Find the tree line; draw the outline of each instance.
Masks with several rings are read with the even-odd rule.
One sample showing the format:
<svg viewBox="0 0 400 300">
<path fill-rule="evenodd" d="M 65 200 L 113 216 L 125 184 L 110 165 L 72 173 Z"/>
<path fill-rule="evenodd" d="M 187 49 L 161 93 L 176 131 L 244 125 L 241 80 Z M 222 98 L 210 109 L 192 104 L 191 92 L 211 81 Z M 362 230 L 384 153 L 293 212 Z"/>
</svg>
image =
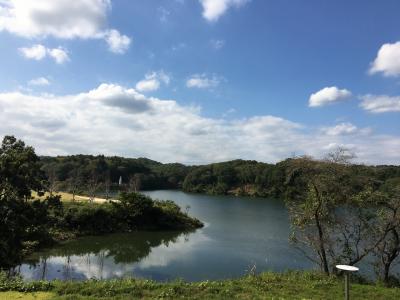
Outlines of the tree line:
<svg viewBox="0 0 400 300">
<path fill-rule="evenodd" d="M 140 158 L 136 159 L 119 157 L 115 156 L 111 157 L 86 155 L 71 155 L 73 156 L 40 157 L 41 170 L 46 174 L 49 191 L 66 191 L 73 194 L 80 193 L 88 194 L 90 196 L 100 191 L 107 197 L 111 191 L 122 189 L 131 191 L 160 189 L 176 189 L 181 188 L 184 179 L 190 168 L 181 164 L 164 164 L 145 158 Z"/>
<path fill-rule="evenodd" d="M 69 192 L 73 194 L 82 193 L 90 195 L 101 192 L 106 198 L 112 190 L 124 189 L 130 191 L 164 189 L 181 189 L 187 192 L 193 192 L 213 194 L 223 194 L 246 195 L 262 197 L 283 197 L 286 191 L 285 180 L 288 172 L 296 162 L 296 158 L 291 158 L 272 164 L 248 160 L 238 160 L 195 166 L 188 166 L 177 163 L 171 163 L 165 164 L 144 158 L 126 158 L 114 156 L 110 157 L 86 155 L 71 155 L 73 156 L 40 157 L 41 168 L 44 172 L 48 180 L 48 191 L 57 190 Z M 352 165 L 348 167 L 354 176 L 362 175 L 373 178 L 378 182 L 383 182 L 390 178 L 400 177 L 400 166 L 376 166 Z M 121 179 L 123 185 L 118 185 Z"/>
</svg>

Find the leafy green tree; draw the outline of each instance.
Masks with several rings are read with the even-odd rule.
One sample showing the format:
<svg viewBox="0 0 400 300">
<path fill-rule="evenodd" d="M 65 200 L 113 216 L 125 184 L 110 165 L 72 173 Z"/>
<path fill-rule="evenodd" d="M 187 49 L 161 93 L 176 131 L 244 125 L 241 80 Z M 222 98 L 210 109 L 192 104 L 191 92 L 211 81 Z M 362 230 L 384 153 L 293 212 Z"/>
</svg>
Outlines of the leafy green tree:
<svg viewBox="0 0 400 300">
<path fill-rule="evenodd" d="M 12 136 L 5 136 L 0 149 L 0 266 L 8 266 L 12 265 L 19 260 L 24 245 L 30 240 L 34 239 L 43 232 L 43 226 L 47 217 L 44 209 L 39 202 L 28 202 L 27 200 L 31 198 L 31 190 L 42 192 L 44 180 L 43 172 L 40 169 L 39 159 L 36 155 L 33 148 L 27 146 L 21 141 Z"/>
<path fill-rule="evenodd" d="M 119 217 L 123 223 L 127 224 L 128 228 L 135 228 L 136 224 L 137 225 L 147 220 L 142 219 L 149 216 L 154 207 L 154 203 L 152 199 L 142 194 L 136 193 L 127 193 L 123 192 L 120 195 L 117 202 L 112 202 L 112 203 L 116 210 Z"/>
<path fill-rule="evenodd" d="M 35 153 L 33 148 L 25 145 L 23 141 L 17 139 L 13 136 L 4 136 L 0 150 L 0 193 L 4 194 L 7 190 L 12 189 L 18 199 L 29 199 L 31 195 L 31 191 L 39 191 L 37 192 L 43 191 L 44 175 L 40 168 L 40 163 L 39 158 Z"/>
<path fill-rule="evenodd" d="M 24 209 L 25 204 L 19 200 L 16 194 L 10 189 L 3 190 L 0 196 L 0 268 L 2 267 L 6 268 L 12 266 L 18 262 L 21 256 L 22 244 L 21 238 L 25 231 L 25 227 L 23 223 L 24 219 L 21 214 Z"/>
</svg>

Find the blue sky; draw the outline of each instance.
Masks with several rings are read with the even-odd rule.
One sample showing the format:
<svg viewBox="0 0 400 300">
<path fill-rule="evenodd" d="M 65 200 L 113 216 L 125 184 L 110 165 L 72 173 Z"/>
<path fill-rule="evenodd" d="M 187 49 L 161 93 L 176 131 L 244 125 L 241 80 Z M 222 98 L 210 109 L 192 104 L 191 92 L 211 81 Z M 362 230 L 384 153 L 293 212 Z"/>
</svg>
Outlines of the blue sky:
<svg viewBox="0 0 400 300">
<path fill-rule="evenodd" d="M 32 144 L 40 154 L 100 153 L 133 157 L 144 156 L 166 162 L 201 163 L 238 158 L 276 162 L 289 156 L 294 152 L 319 157 L 339 146 L 347 147 L 356 153 L 360 162 L 398 164 L 400 160 L 400 38 L 399 2 L 394 0 L 373 1 L 213 0 L 114 1 L 102 0 L 41 0 L 29 2 L 21 0 L 0 0 L 0 116 L 5 124 L 0 130 L 0 134 L 14 134 Z"/>
</svg>

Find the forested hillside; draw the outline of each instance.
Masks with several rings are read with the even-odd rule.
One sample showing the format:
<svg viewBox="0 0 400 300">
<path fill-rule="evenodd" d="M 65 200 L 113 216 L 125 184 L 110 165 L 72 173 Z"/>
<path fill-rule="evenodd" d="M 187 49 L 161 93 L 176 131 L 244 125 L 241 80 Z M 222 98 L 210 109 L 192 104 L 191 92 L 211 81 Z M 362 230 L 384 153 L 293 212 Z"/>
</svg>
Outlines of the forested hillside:
<svg viewBox="0 0 400 300">
<path fill-rule="evenodd" d="M 118 188 L 120 178 L 122 182 L 122 186 L 129 190 L 182 189 L 188 192 L 193 192 L 213 194 L 226 194 L 279 197 L 284 193 L 287 187 L 286 181 L 288 171 L 297 160 L 292 158 L 275 164 L 271 164 L 254 161 L 237 160 L 198 166 L 187 166 L 177 163 L 165 164 L 144 158 L 131 158 L 82 155 L 73 156 L 41 157 L 42 168 L 47 175 L 51 189 L 68 191 L 72 188 L 78 186 L 80 192 L 86 192 L 91 188 L 87 186 L 96 183 L 97 190 L 102 191 L 109 189 Z M 352 175 L 363 176 L 373 179 L 377 184 L 391 178 L 400 177 L 400 166 L 378 166 L 350 165 Z"/>
<path fill-rule="evenodd" d="M 74 155 L 72 156 L 41 157 L 42 169 L 46 174 L 49 180 L 50 189 L 69 190 L 76 187 L 82 192 L 87 191 L 89 182 L 97 184 L 99 190 L 103 190 L 107 188 L 115 188 L 121 180 L 123 186 L 129 189 L 141 190 L 160 189 L 176 189 L 181 187 L 184 179 L 190 170 L 190 168 L 181 164 L 164 164 L 145 158 L 139 158 L 135 159 L 119 157 L 115 156 L 111 157 L 86 155 Z"/>
</svg>

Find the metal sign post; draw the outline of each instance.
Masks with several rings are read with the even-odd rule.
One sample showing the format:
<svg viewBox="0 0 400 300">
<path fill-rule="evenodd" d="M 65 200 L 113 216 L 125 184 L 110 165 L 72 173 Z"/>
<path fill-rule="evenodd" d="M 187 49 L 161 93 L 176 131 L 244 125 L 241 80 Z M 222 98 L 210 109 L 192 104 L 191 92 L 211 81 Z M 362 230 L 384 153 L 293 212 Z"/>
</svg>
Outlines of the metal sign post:
<svg viewBox="0 0 400 300">
<path fill-rule="evenodd" d="M 352 272 L 356 272 L 360 269 L 358 268 L 353 266 L 345 265 L 336 265 L 336 268 L 344 272 L 345 278 L 345 300 L 349 300 L 350 294 L 349 296 L 350 290 L 350 273 Z"/>
</svg>

